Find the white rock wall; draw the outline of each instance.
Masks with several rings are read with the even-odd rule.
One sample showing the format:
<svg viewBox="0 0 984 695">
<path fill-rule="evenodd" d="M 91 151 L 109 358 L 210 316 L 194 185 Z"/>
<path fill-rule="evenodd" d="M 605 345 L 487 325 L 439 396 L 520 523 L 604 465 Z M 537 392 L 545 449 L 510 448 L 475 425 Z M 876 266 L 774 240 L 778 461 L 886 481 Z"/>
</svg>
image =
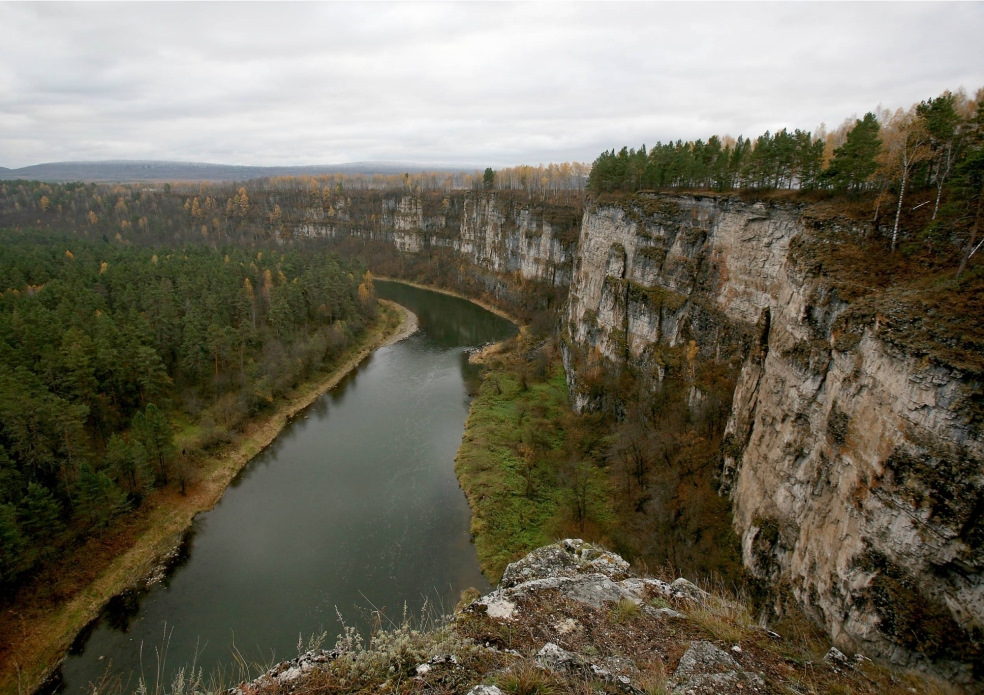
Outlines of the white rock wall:
<svg viewBox="0 0 984 695">
<path fill-rule="evenodd" d="M 886 612 L 871 601 L 876 572 L 869 558 L 877 557 L 908 573 L 922 600 L 949 612 L 963 627 L 984 626 L 983 550 L 967 537 L 984 507 L 984 443 L 967 425 L 966 402 L 982 386 L 953 370 L 909 357 L 879 339 L 875 325 L 843 351 L 836 350 L 832 326 L 845 307 L 818 278 L 808 277 L 788 259 L 791 239 L 809 232 L 795 208 L 684 197 L 590 207 L 585 214 L 566 316 L 568 343 L 583 354 L 595 349 L 615 363 L 638 358 L 657 343 L 673 345 L 692 338 L 707 342 L 713 332 L 694 324 L 694 304 L 717 307 L 723 319 L 751 333 L 766 326 L 766 346 L 753 349 L 739 377 L 726 444 L 725 484 L 729 486 L 746 565 L 761 576 L 789 583 L 800 602 L 841 645 L 887 656 L 902 664 L 923 665 L 925 659 L 879 628 Z M 964 478 L 953 493 L 931 471 L 946 464 Z M 907 473 L 896 462 L 899 452 L 928 463 L 920 476 Z M 565 350 L 575 406 L 586 406 L 570 352 Z M 965 681 L 968 669 L 937 654 L 936 668 Z M 932 500 L 961 492 L 977 498 L 934 506 Z M 647 293 L 670 299 L 661 306 L 637 299 Z M 715 353 L 701 344 L 705 357 Z M 767 309 L 768 326 L 760 321 Z"/>
</svg>

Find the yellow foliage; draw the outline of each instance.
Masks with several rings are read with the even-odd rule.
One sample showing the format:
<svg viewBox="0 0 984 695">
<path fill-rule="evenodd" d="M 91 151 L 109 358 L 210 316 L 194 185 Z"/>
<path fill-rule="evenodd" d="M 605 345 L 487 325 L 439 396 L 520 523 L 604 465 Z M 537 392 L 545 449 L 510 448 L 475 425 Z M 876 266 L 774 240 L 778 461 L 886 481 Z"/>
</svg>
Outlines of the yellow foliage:
<svg viewBox="0 0 984 695">
<path fill-rule="evenodd" d="M 108 263 L 103 261 L 100 265 L 99 275 L 105 273 L 108 268 Z"/>
<path fill-rule="evenodd" d="M 70 250 L 66 250 L 65 255 L 69 260 L 74 260 L 74 256 Z"/>
</svg>

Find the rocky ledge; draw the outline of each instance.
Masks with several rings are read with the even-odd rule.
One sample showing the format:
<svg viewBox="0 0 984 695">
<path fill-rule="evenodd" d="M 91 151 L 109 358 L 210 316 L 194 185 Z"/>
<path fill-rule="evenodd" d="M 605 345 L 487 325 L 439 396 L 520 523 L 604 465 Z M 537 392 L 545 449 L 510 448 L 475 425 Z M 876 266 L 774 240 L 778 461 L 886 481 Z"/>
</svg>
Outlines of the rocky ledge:
<svg viewBox="0 0 984 695">
<path fill-rule="evenodd" d="M 463 601 L 457 612 L 427 631 L 406 625 L 373 634 L 367 643 L 349 628 L 332 650 L 315 650 L 275 666 L 259 678 L 230 690 L 228 695 L 370 692 L 498 694 L 503 693 L 677 693 L 689 695 L 769 693 L 863 693 L 958 692 L 914 674 L 886 669 L 859 655 L 848 657 L 825 643 L 781 635 L 753 622 L 744 603 L 703 589 L 683 578 L 670 582 L 632 574 L 628 563 L 616 554 L 573 538 L 539 549 L 507 567 L 499 586 L 485 596 Z"/>
</svg>

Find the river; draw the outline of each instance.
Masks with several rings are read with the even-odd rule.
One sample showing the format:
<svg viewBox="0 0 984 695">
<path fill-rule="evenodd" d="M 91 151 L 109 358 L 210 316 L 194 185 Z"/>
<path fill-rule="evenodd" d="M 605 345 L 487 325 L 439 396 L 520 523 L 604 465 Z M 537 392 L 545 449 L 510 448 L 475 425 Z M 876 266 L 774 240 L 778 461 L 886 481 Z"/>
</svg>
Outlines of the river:
<svg viewBox="0 0 984 695">
<path fill-rule="evenodd" d="M 469 538 L 469 508 L 452 469 L 478 372 L 467 360 L 466 348 L 504 339 L 517 331 L 511 323 L 465 300 L 396 283 L 377 281 L 377 295 L 402 303 L 418 315 L 421 329 L 408 339 L 376 351 L 336 387 L 295 418 L 268 448 L 246 465 L 214 509 L 197 517 L 179 554 L 164 579 L 147 590 L 117 597 L 103 614 L 75 643 L 61 670 L 60 692 L 82 693 L 108 673 L 122 679 L 125 692 L 132 692 L 141 673 L 153 693 L 159 670 L 168 682 L 177 667 L 192 666 L 234 680 L 247 663 L 250 677 L 272 662 L 296 656 L 298 640 L 326 631 L 328 648 L 342 629 L 337 617 L 365 632 L 377 611 L 398 622 L 405 611 L 418 616 L 426 602 L 434 613 L 450 612 L 464 588 L 488 589 Z"/>
</svg>

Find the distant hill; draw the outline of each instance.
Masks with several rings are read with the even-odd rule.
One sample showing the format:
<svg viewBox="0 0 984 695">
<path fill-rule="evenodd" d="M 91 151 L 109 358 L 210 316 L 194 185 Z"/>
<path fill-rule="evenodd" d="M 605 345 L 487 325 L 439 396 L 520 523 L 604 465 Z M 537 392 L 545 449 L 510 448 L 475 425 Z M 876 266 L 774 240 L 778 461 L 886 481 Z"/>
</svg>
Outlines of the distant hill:
<svg viewBox="0 0 984 695">
<path fill-rule="evenodd" d="M 58 182 L 80 181 L 89 182 L 232 181 L 241 181 L 279 176 L 313 176 L 334 173 L 357 174 L 394 174 L 407 173 L 473 171 L 481 167 L 446 167 L 393 162 L 361 162 L 330 165 L 294 166 L 246 166 L 188 162 L 125 160 L 113 161 L 65 162 L 46 163 L 14 169 L 0 167 L 0 180 L 15 180 L 19 179 Z"/>
</svg>

